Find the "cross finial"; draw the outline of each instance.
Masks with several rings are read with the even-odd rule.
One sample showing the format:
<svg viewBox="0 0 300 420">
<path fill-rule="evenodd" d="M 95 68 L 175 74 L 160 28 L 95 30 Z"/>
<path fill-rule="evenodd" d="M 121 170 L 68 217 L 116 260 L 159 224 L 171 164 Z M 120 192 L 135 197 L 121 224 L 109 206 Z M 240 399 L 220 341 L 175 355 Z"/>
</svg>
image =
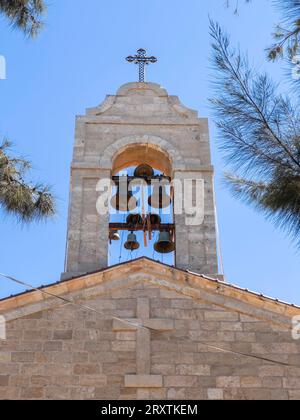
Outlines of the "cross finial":
<svg viewBox="0 0 300 420">
<path fill-rule="evenodd" d="M 145 66 L 150 64 L 151 63 L 155 63 L 158 61 L 156 57 L 152 56 L 153 57 L 147 57 L 147 53 L 145 49 L 140 49 L 137 51 L 137 55 L 127 57 L 126 60 L 131 63 L 133 63 L 139 65 L 139 82 L 143 83 L 144 81 L 145 83 Z"/>
</svg>

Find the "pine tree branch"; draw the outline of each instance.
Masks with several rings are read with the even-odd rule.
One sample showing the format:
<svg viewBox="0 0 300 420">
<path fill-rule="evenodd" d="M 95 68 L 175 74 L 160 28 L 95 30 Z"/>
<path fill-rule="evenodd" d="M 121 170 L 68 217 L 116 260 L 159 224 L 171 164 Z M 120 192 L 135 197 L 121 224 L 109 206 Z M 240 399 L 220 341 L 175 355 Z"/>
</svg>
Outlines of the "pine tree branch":
<svg viewBox="0 0 300 420">
<path fill-rule="evenodd" d="M 43 23 L 41 19 L 46 10 L 46 6 L 44 0 L 0 0 L 0 13 L 6 16 L 12 26 L 22 30 L 27 36 L 33 37 L 37 34 L 42 27 Z"/>
<path fill-rule="evenodd" d="M 248 101 L 252 106 L 260 118 L 258 121 L 262 121 L 266 128 L 270 133 L 276 141 L 280 147 L 282 147 L 291 160 L 300 168 L 300 161 L 294 157 L 290 150 L 286 147 L 282 141 L 276 134 L 270 125 L 268 120 L 263 111 L 255 101 L 253 97 L 249 91 L 248 87 L 245 81 L 247 79 L 242 77 L 239 71 L 240 65 L 234 66 L 232 62 L 229 58 L 229 54 L 227 46 L 229 45 L 228 39 L 224 38 L 222 34 L 221 28 L 212 21 L 210 21 L 211 27 L 211 34 L 212 38 L 216 41 L 217 45 L 221 52 L 223 58 L 226 62 L 229 67 L 230 72 L 239 85 L 241 90 L 244 94 Z M 239 57 L 238 61 L 240 64 L 241 60 Z M 216 62 L 217 66 L 219 64 Z"/>
<path fill-rule="evenodd" d="M 6 213 L 11 214 L 24 222 L 30 222 L 35 220 L 39 220 L 51 217 L 55 214 L 55 201 L 48 186 L 41 184 L 34 185 L 27 183 L 24 177 L 31 165 L 27 160 L 17 158 L 13 158 L 8 154 L 9 142 L 5 141 L 0 148 L 0 206 Z"/>
<path fill-rule="evenodd" d="M 226 152 L 228 165 L 234 166 L 237 172 L 233 175 L 227 175 L 227 184 L 235 195 L 249 204 L 253 204 L 261 211 L 274 220 L 276 224 L 295 237 L 300 247 L 300 118 L 297 108 L 291 104 L 289 100 L 278 94 L 275 86 L 266 75 L 260 75 L 249 67 L 248 60 L 238 52 L 230 49 L 229 39 L 222 32 L 220 26 L 211 22 L 211 33 L 213 40 L 213 58 L 215 97 L 211 100 L 217 119 L 217 126 L 220 132 L 221 146 Z M 245 176 L 240 176 L 243 171 Z"/>
</svg>

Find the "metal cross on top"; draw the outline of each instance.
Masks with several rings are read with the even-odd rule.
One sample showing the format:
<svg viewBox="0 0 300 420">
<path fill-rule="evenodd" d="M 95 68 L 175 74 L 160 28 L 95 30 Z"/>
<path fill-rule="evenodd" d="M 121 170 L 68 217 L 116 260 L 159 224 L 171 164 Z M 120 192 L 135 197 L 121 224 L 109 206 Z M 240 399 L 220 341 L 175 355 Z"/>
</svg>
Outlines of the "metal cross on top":
<svg viewBox="0 0 300 420">
<path fill-rule="evenodd" d="M 143 83 L 144 81 L 145 83 L 145 66 L 150 64 L 151 63 L 155 63 L 158 61 L 156 57 L 152 56 L 153 57 L 147 57 L 147 53 L 145 49 L 140 49 L 137 51 L 137 55 L 127 57 L 126 60 L 131 63 L 133 63 L 139 65 L 139 82 Z"/>
</svg>

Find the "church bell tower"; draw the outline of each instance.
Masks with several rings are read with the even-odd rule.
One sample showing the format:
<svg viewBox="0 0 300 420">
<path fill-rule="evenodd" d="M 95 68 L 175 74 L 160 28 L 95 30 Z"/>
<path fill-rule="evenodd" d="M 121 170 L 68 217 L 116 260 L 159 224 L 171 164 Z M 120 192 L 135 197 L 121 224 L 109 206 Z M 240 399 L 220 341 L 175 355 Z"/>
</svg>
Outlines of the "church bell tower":
<svg viewBox="0 0 300 420">
<path fill-rule="evenodd" d="M 144 70 L 146 65 L 157 61 L 155 57 L 147 57 L 145 50 L 139 50 L 137 55 L 128 57 L 127 60 L 139 65 L 139 82 L 124 84 L 115 95 L 108 96 L 101 105 L 87 110 L 86 115 L 77 117 L 74 151 L 71 169 L 70 199 L 68 225 L 65 272 L 61 278 L 67 279 L 83 274 L 103 269 L 130 259 L 145 256 L 154 259 L 160 259 L 160 254 L 168 254 L 162 261 L 181 269 L 208 275 L 218 275 L 218 261 L 216 241 L 216 228 L 213 180 L 214 172 L 211 162 L 208 120 L 204 118 L 199 118 L 197 112 L 182 105 L 178 97 L 169 95 L 165 89 L 154 83 L 146 83 Z M 187 214 L 174 211 L 174 187 L 172 183 L 184 185 L 187 180 L 203 180 L 203 219 L 196 225 L 187 223 Z M 148 203 L 150 210 L 145 210 L 143 205 L 138 213 L 120 207 L 120 186 L 125 174 L 130 181 L 134 176 L 147 183 L 143 191 L 143 200 Z M 100 212 L 97 206 L 99 198 L 99 182 L 110 179 L 117 186 L 111 189 L 112 197 L 108 200 L 110 209 L 114 209 L 116 214 Z M 150 186 L 152 181 L 167 181 L 172 186 L 158 189 L 158 205 L 154 205 L 151 199 L 155 190 Z M 166 192 L 167 204 L 163 205 L 162 191 Z M 163 209 L 169 206 L 171 213 L 167 217 Z M 118 256 L 117 248 L 121 253 L 125 248 L 125 254 Z M 134 199 L 133 193 L 125 198 Z M 149 192 L 149 197 L 144 198 Z"/>
</svg>

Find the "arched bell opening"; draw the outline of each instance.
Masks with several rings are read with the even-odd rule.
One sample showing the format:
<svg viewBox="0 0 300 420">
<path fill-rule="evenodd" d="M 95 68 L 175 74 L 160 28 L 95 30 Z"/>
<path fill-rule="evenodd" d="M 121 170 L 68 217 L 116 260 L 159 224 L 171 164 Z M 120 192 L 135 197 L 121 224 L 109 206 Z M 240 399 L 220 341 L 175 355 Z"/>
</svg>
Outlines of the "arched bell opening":
<svg viewBox="0 0 300 420">
<path fill-rule="evenodd" d="M 109 234 L 109 266 L 133 260 L 144 256 L 164 263 L 171 266 L 175 266 L 175 233 L 173 200 L 171 183 L 172 167 L 171 161 L 167 154 L 155 146 L 143 145 L 133 145 L 118 153 L 113 161 L 112 178 L 115 184 L 112 194 Z M 121 182 L 133 182 L 138 181 L 132 192 L 123 191 L 123 206 L 118 206 L 121 188 L 119 186 Z"/>
<path fill-rule="evenodd" d="M 172 161 L 167 152 L 155 145 L 145 144 L 140 143 L 136 144 L 132 144 L 119 151 L 114 157 L 112 163 L 112 174 L 114 175 L 123 170 L 130 167 L 137 167 L 141 165 L 147 165 L 152 168 L 156 168 L 157 171 L 162 174 L 169 177 L 173 177 Z"/>
</svg>

